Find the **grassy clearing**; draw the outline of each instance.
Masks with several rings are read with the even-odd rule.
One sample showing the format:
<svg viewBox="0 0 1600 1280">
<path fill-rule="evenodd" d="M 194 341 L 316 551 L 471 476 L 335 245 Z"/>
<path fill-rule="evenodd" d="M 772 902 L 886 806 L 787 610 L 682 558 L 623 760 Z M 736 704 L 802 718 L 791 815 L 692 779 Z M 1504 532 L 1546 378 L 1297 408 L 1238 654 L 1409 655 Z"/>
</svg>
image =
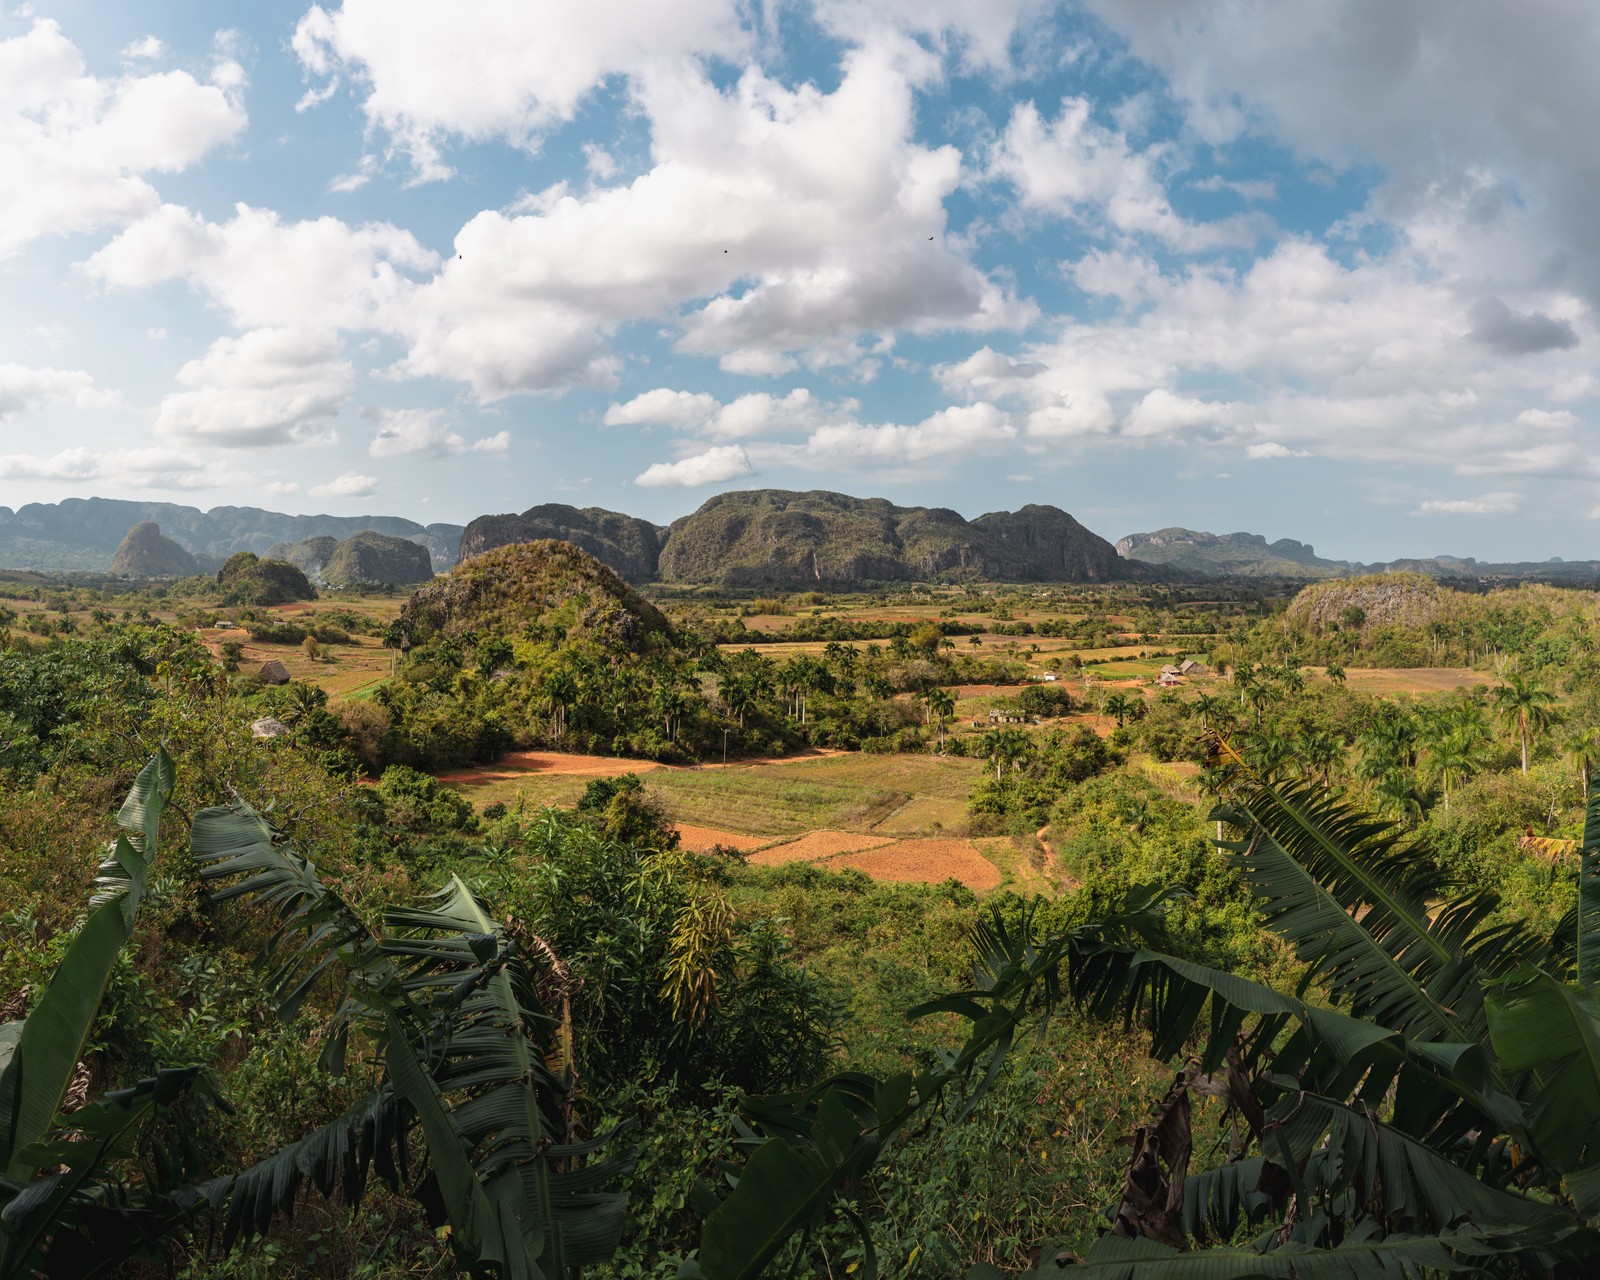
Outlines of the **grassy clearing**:
<svg viewBox="0 0 1600 1280">
<path fill-rule="evenodd" d="M 1502 682 L 1492 674 L 1464 667 L 1452 668 L 1358 668 L 1346 668 L 1347 683 L 1350 688 L 1374 695 L 1425 695 L 1471 688 L 1481 684 L 1493 688 Z"/>
<path fill-rule="evenodd" d="M 754 833 L 786 834 L 824 828 L 910 836 L 951 829 L 964 822 L 966 798 L 982 765 L 979 761 L 916 755 L 848 755 L 784 765 L 760 765 L 728 770 L 661 770 L 646 777 L 647 789 L 661 800 L 672 817 L 692 823 Z"/>
</svg>

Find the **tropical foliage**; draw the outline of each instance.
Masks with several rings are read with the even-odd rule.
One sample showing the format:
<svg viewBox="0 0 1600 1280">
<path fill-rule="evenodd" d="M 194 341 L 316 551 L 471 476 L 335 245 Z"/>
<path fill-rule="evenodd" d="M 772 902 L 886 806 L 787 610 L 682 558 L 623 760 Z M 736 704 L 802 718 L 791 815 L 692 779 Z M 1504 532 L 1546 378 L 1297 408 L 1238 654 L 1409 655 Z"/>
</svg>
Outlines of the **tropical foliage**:
<svg viewBox="0 0 1600 1280">
<path fill-rule="evenodd" d="M 1047 934 L 1025 915 L 1014 930 L 997 917 L 975 931 L 977 981 L 970 989 L 911 1012 L 956 1012 L 973 1024 L 966 1048 L 920 1076 L 836 1078 L 803 1095 L 763 1100 L 747 1107 L 754 1151 L 708 1220 L 699 1258 L 683 1272 L 723 1280 L 757 1275 L 787 1251 L 804 1255 L 807 1234 L 832 1212 L 855 1213 L 843 1200 L 915 1115 L 985 1063 L 976 1098 L 1024 1024 L 1066 999 L 1100 1016 L 1130 1019 L 1150 1033 L 1152 1056 L 1181 1065 L 1152 1121 L 1135 1136 L 1124 1194 L 1107 1231 L 1082 1259 L 1050 1255 L 1037 1272 L 1150 1277 L 1205 1275 L 1362 1276 L 1470 1269 L 1531 1275 L 1582 1274 L 1600 1246 L 1600 1093 L 1600 998 L 1600 777 L 1593 779 L 1579 869 L 1580 907 L 1550 936 L 1490 921 L 1493 898 L 1451 884 L 1429 868 L 1404 834 L 1305 785 L 1278 785 L 1257 776 L 1225 745 L 1231 792 L 1215 813 L 1236 835 L 1225 844 L 1267 924 L 1291 945 L 1307 968 L 1297 996 L 1162 951 L 1159 894 L 1140 890 L 1104 919 Z M 1195 1109 L 1211 1110 L 1230 1138 L 1220 1166 L 1193 1172 Z M 1305 998 L 1313 984 L 1327 992 L 1328 1005 Z"/>
</svg>

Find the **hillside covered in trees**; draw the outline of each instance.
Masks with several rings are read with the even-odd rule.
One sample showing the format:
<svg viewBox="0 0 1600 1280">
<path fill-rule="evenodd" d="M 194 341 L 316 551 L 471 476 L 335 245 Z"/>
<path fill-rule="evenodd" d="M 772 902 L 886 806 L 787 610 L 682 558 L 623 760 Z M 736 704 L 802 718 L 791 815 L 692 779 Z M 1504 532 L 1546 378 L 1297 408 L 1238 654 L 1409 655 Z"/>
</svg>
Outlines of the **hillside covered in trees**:
<svg viewBox="0 0 1600 1280">
<path fill-rule="evenodd" d="M 8 578 L 0 621 L 0 1098 L 0 1259 L 17 1274 L 75 1274 L 90 1256 L 122 1275 L 321 1277 L 591 1271 L 598 1276 L 858 1275 L 876 1265 L 912 1280 L 1015 1275 L 1326 1274 L 1582 1275 L 1600 1225 L 1581 1189 L 1600 1155 L 1571 1117 L 1591 1114 L 1597 938 L 1578 906 L 1600 872 L 1600 618 L 1594 594 L 1543 587 L 1467 592 L 1398 574 L 1317 584 L 1293 595 L 1155 584 L 964 586 L 846 597 L 815 591 L 704 602 L 642 592 L 571 543 L 539 541 L 490 550 L 399 598 L 228 599 L 259 588 L 317 596 L 293 565 L 240 554 L 225 575 L 134 588 Z M 883 862 L 886 832 L 922 823 L 929 847 L 980 844 L 1005 872 L 980 891 Z M 265 686 L 238 656 L 243 640 L 294 667 L 288 685 Z M 792 842 L 725 844 L 780 811 L 800 830 Z M 564 780 L 540 772 L 583 751 L 630 757 Z M 952 803 L 903 781 L 918 775 L 961 786 Z M 857 832 L 880 862 L 822 847 Z M 341 666 L 377 657 L 372 684 L 344 682 Z M 506 751 L 535 754 L 488 787 Z"/>
</svg>

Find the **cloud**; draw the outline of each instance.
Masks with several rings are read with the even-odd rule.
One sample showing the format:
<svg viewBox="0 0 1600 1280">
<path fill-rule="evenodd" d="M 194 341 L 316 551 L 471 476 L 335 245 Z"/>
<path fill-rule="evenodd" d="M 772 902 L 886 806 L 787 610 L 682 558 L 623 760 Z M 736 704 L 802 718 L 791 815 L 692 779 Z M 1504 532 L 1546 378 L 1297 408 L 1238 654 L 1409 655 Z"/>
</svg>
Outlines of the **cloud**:
<svg viewBox="0 0 1600 1280">
<path fill-rule="evenodd" d="M 247 476 L 188 451 L 160 447 L 110 450 L 73 446 L 50 455 L 24 453 L 0 455 L 0 478 L 15 480 L 39 480 L 76 483 L 106 481 L 139 489 L 185 491 L 213 488 L 223 484 L 248 484 Z"/>
<path fill-rule="evenodd" d="M 127 45 L 121 52 L 121 58 L 132 60 L 146 60 L 159 58 L 165 54 L 167 46 L 155 35 L 148 35 Z"/>
<path fill-rule="evenodd" d="M 1132 436 L 1167 436 L 1181 432 L 1190 435 L 1214 434 L 1210 429 L 1224 427 L 1237 418 L 1240 406 L 1205 401 L 1177 394 L 1159 387 L 1152 390 L 1133 406 L 1124 420 L 1124 434 Z"/>
<path fill-rule="evenodd" d="M 1176 215 L 1154 171 L 1157 155 L 1132 151 L 1122 135 L 1091 120 L 1091 103 L 1085 98 L 1066 98 L 1056 121 L 1046 122 L 1032 102 L 1017 106 L 988 160 L 988 177 L 1012 184 L 1023 207 L 1132 235 L 1150 236 L 1181 252 L 1194 252 L 1226 246 L 1248 247 L 1271 228 L 1259 218 L 1233 218 L 1214 223 L 1195 224 Z"/>
<path fill-rule="evenodd" d="M 378 415 L 380 425 L 369 446 L 371 457 L 390 457 L 412 455 L 440 456 L 469 452 L 506 453 L 510 445 L 510 432 L 503 431 L 471 441 L 438 422 L 440 411 L 420 409 L 382 410 Z"/>
<path fill-rule="evenodd" d="M 1432 500 L 1421 502 L 1415 514 L 1424 515 L 1503 515 L 1515 513 L 1520 507 L 1522 499 L 1520 494 L 1507 492 L 1489 493 L 1473 499 L 1443 500 Z"/>
<path fill-rule="evenodd" d="M 363 94 L 362 106 L 370 125 L 384 132 L 410 160 L 419 179 L 441 179 L 452 173 L 441 152 L 448 142 L 499 140 L 532 150 L 545 130 L 574 116 L 581 105 L 608 77 L 640 75 L 653 68 L 677 66 L 696 54 L 735 58 L 751 47 L 751 36 L 741 27 L 739 6 L 728 0 L 612 0 L 602 19 L 580 5 L 527 5 L 513 0 L 463 0 L 446 10 L 423 0 L 347 0 L 331 10 L 314 4 L 299 21 L 290 43 L 307 74 L 325 84 L 308 96 L 310 106 L 330 96 L 340 77 L 356 82 Z"/>
<path fill-rule="evenodd" d="M 205 355 L 180 367 L 176 381 L 190 389 L 166 395 L 159 405 L 155 431 L 164 438 L 231 447 L 319 443 L 328 439 L 328 424 L 348 400 L 354 386 L 354 368 L 341 357 L 338 339 L 327 333 L 273 327 L 215 340 Z"/>
<path fill-rule="evenodd" d="M 721 408 L 720 401 L 708 393 L 694 393 L 663 388 L 656 388 L 638 395 L 624 404 L 612 404 L 603 417 L 604 425 L 662 425 L 688 431 L 701 426 Z"/>
<path fill-rule="evenodd" d="M 1189 187 L 1194 190 L 1213 193 L 1230 190 L 1248 203 L 1273 202 L 1278 199 L 1278 190 L 1275 182 L 1258 179 L 1228 179 L 1219 174 L 1211 174 L 1204 178 L 1188 183 Z"/>
<path fill-rule="evenodd" d="M 1016 328 L 1037 313 L 972 264 L 961 247 L 946 238 L 944 201 L 961 184 L 961 157 L 954 147 L 927 148 L 915 141 L 914 84 L 886 51 L 857 50 L 845 55 L 842 79 L 830 94 L 808 84 L 792 90 L 752 68 L 725 90 L 699 72 L 644 77 L 635 88 L 636 105 L 650 120 L 652 167 L 627 185 L 598 187 L 580 194 L 558 185 L 514 212 L 483 211 L 464 224 L 440 273 L 416 292 L 394 322 L 410 346 L 397 372 L 464 379 L 485 402 L 520 392 L 615 386 L 619 368 L 610 338 L 627 321 L 659 316 L 679 327 L 678 350 L 719 359 L 731 370 L 766 373 L 863 361 L 882 334 Z"/>
<path fill-rule="evenodd" d="M 1516 416 L 1515 424 L 1518 428 L 1542 431 L 1563 431 L 1579 427 L 1582 421 L 1574 414 L 1567 410 L 1525 409 Z"/>
<path fill-rule="evenodd" d="M 1245 451 L 1247 457 L 1254 460 L 1272 459 L 1309 456 L 1305 452 L 1292 450 L 1276 442 L 1264 442 L 1248 445 Z"/>
<path fill-rule="evenodd" d="M 842 423 L 821 427 L 807 440 L 803 453 L 808 460 L 835 463 L 852 459 L 894 463 L 917 463 L 967 454 L 1015 440 L 1018 433 L 1005 414 L 992 404 L 982 403 L 946 408 L 913 425 Z"/>
<path fill-rule="evenodd" d="M 1507 354 L 1517 355 L 1577 347 L 1579 339 L 1570 321 L 1551 317 L 1537 312 L 1522 314 L 1515 313 L 1498 296 L 1478 300 L 1469 311 L 1472 324 L 1470 335 L 1473 340 Z"/>
<path fill-rule="evenodd" d="M 172 280 L 183 280 L 221 306 L 235 323 L 247 327 L 386 328 L 414 291 L 413 275 L 435 271 L 440 260 L 410 233 L 383 222 L 352 227 L 332 216 L 287 223 L 275 212 L 238 203 L 229 222 L 213 223 L 183 207 L 163 204 L 124 230 L 85 261 L 84 270 L 93 278 L 119 288 L 142 288 Z"/>
<path fill-rule="evenodd" d="M 186 170 L 213 149 L 239 135 L 247 122 L 241 96 L 243 73 L 236 62 L 218 60 L 209 85 L 184 72 L 167 72 L 102 79 L 87 74 L 81 54 L 52 20 L 40 19 L 23 35 L 0 41 L 0 173 L 0 259 L 39 237 L 85 231 L 134 219 L 158 205 L 156 193 L 142 175 Z"/>
<path fill-rule="evenodd" d="M 1308 10 L 1256 0 L 1219 5 L 1203 0 L 1088 0 L 1088 7 L 1128 42 L 1132 54 L 1161 71 L 1186 112 L 1188 128 L 1206 142 L 1223 146 L 1248 133 L 1282 140 L 1302 157 L 1343 168 L 1373 164 L 1386 174 L 1370 206 L 1370 214 L 1432 233 L 1411 237 L 1467 276 L 1500 281 L 1500 289 L 1538 282 L 1600 301 L 1600 160 L 1576 123 L 1600 116 L 1600 83 L 1592 73 L 1600 52 L 1600 9 L 1549 0 L 1507 6 L 1492 0 L 1428 0 L 1391 6 L 1362 0 L 1328 0 Z"/>
<path fill-rule="evenodd" d="M 1580 348 L 1560 348 L 1511 360 L 1487 358 L 1479 346 L 1461 341 L 1459 284 L 1440 275 L 1426 257 L 1408 249 L 1341 262 L 1327 245 L 1288 238 L 1243 268 L 1213 263 L 1163 266 L 1152 259 L 1122 256 L 1113 272 L 1129 303 L 1118 312 L 1087 321 L 1064 316 L 1052 334 L 1009 354 L 983 346 L 966 359 L 934 368 L 934 380 L 950 395 L 1013 408 L 1026 435 L 1037 440 L 1223 442 L 1246 448 L 1272 443 L 1291 453 L 1375 463 L 1446 465 L 1461 473 L 1512 470 L 1527 474 L 1584 474 L 1595 464 L 1525 447 L 1529 429 L 1547 436 L 1562 423 L 1591 421 L 1595 392 L 1589 364 Z M 1552 315 L 1577 303 L 1567 294 L 1532 299 Z M 1090 254 L 1098 271 L 1106 258 Z"/>
<path fill-rule="evenodd" d="M 1052 0 L 986 0 L 980 5 L 967 0 L 816 0 L 814 11 L 820 24 L 847 41 L 858 44 L 885 40 L 889 36 L 915 35 L 954 55 L 965 68 L 1009 72 L 1013 65 L 1013 42 L 1020 29 L 1049 12 Z"/>
<path fill-rule="evenodd" d="M 311 496 L 330 498 L 365 498 L 374 496 L 378 491 L 378 482 L 376 478 L 351 471 L 347 471 L 325 483 L 313 486 L 309 491 Z"/>
<path fill-rule="evenodd" d="M 642 487 L 693 486 L 724 482 L 752 474 L 753 468 L 745 450 L 737 445 L 714 447 L 672 463 L 655 463 L 635 478 L 634 483 Z"/>
<path fill-rule="evenodd" d="M 119 403 L 116 393 L 96 388 L 91 375 L 84 370 L 60 370 L 52 368 L 33 368 L 7 363 L 0 365 L 0 423 L 19 413 L 29 412 L 56 405 L 68 405 L 78 408 L 107 408 Z"/>
</svg>

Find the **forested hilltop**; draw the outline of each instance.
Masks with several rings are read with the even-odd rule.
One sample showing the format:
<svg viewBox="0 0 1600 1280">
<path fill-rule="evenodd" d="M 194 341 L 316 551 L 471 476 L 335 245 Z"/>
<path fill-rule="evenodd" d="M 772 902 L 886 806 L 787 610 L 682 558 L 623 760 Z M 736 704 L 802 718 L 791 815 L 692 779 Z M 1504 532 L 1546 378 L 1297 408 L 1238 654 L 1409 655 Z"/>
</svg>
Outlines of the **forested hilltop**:
<svg viewBox="0 0 1600 1280">
<path fill-rule="evenodd" d="M 586 549 L 633 582 L 712 583 L 730 587 L 829 586 L 920 580 L 1103 582 L 1155 577 L 1144 565 L 1118 557 L 1114 548 L 1056 507 L 1029 505 L 1016 512 L 994 512 L 969 521 L 949 509 L 899 507 L 883 499 L 863 499 L 826 491 L 742 490 L 717 495 L 664 530 L 612 512 L 548 505 L 517 515 L 483 517 L 469 525 L 462 539 L 462 559 L 496 546 L 548 537 L 564 538 Z"/>
<path fill-rule="evenodd" d="M 240 552 L 217 574 L 148 583 L 0 575 L 0 1274 L 400 1280 L 402 1276 L 827 1277 L 1386 1275 L 1582 1276 L 1600 1247 L 1600 1143 L 1583 1118 L 1600 1114 L 1600 920 L 1579 905 L 1600 900 L 1600 596 L 1543 585 L 1461 591 L 1422 575 L 1367 575 L 1287 589 L 1274 582 L 932 583 L 868 590 L 637 586 L 577 545 L 545 538 L 487 550 L 413 589 L 318 590 L 296 564 Z"/>
</svg>

